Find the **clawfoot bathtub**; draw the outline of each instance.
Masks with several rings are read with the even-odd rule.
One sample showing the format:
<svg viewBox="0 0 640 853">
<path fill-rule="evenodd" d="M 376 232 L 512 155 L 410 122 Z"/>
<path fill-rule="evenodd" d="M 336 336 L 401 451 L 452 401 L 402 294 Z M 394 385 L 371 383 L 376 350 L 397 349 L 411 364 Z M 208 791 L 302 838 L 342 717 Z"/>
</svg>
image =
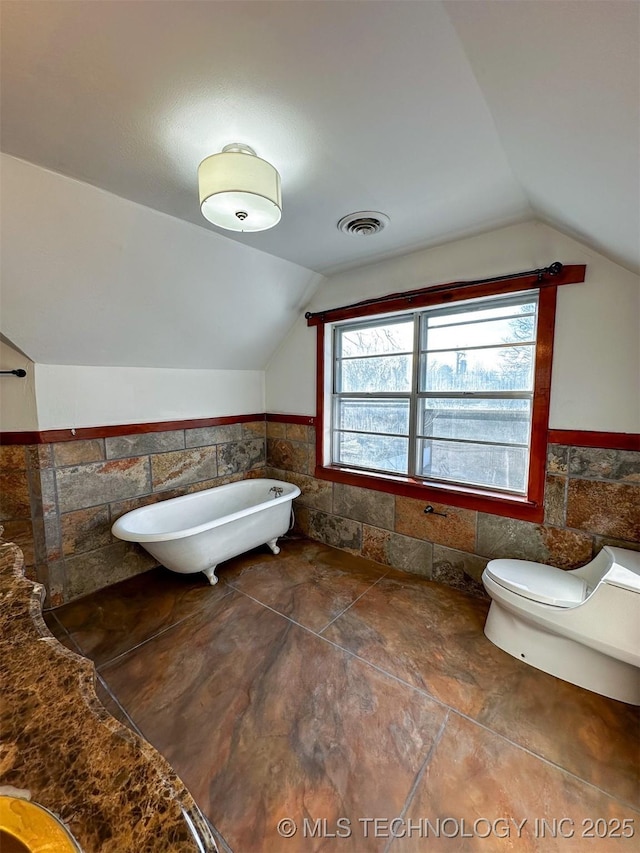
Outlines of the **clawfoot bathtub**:
<svg viewBox="0 0 640 853">
<path fill-rule="evenodd" d="M 219 581 L 214 571 L 219 563 L 266 543 L 274 554 L 279 554 L 277 539 L 289 530 L 292 500 L 300 494 L 300 489 L 293 484 L 271 479 L 249 479 L 186 495 L 136 509 L 122 516 L 112 526 L 112 534 L 120 539 L 139 543 L 164 566 L 178 573 L 204 572 L 212 585 Z"/>
</svg>

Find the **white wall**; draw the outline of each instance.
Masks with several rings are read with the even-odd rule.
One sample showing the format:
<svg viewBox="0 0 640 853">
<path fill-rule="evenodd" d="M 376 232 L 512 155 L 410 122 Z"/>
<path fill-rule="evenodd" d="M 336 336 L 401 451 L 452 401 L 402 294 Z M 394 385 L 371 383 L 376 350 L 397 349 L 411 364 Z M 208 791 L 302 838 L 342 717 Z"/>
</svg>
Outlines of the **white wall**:
<svg viewBox="0 0 640 853">
<path fill-rule="evenodd" d="M 264 371 L 198 370 L 46 365 L 37 364 L 35 370 L 39 429 L 43 430 L 229 416 L 260 413 L 265 410 Z"/>
<path fill-rule="evenodd" d="M 207 228 L 184 222 L 83 183 L 4 154 L 0 156 L 2 257 L 2 330 L 9 339 L 38 364 L 153 367 L 225 370 L 263 370 L 278 344 L 293 323 L 310 290 L 323 277 L 303 267 L 232 240 Z M 197 181 L 194 173 L 193 204 L 198 210 Z"/>
<path fill-rule="evenodd" d="M 237 415 L 264 411 L 264 368 L 314 287 L 323 277 L 305 268 L 231 240 L 222 235 L 152 210 L 84 183 L 3 154 L 0 158 L 2 332 L 37 364 L 29 370 L 29 381 L 4 379 L 1 390 L 7 394 L 2 408 L 3 430 L 54 429 Z M 198 204 L 194 174 L 194 205 Z"/>
<path fill-rule="evenodd" d="M 640 433 L 640 281 L 638 277 L 572 239 L 541 223 L 525 223 L 334 275 L 318 288 L 307 309 L 314 311 L 348 304 L 359 300 L 448 281 L 477 279 L 546 266 L 557 260 L 565 264 L 587 263 L 586 283 L 559 287 L 553 367 L 550 428 Z M 267 411 L 311 415 L 315 414 L 315 328 L 309 328 L 301 316 L 270 362 L 266 378 Z"/>
<path fill-rule="evenodd" d="M 24 378 L 12 376 L 0 376 L 0 431 L 33 431 L 38 429 L 36 405 L 34 370 L 34 364 L 28 358 L 0 339 L 0 370 L 25 369 L 27 374 Z"/>
</svg>

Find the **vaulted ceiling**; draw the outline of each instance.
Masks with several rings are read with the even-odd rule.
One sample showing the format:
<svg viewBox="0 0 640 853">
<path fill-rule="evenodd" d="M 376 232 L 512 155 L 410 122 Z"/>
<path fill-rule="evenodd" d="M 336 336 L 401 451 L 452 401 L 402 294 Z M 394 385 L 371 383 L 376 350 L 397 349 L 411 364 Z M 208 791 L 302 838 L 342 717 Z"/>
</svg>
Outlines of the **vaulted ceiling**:
<svg viewBox="0 0 640 853">
<path fill-rule="evenodd" d="M 199 161 L 231 142 L 245 142 L 277 167 L 282 176 L 284 215 L 271 232 L 224 236 L 323 274 L 531 218 L 547 221 L 630 269 L 639 269 L 639 3 L 559 0 L 408 2 L 404 0 L 275 2 L 163 0 L 103 1 L 7 0 L 2 3 L 2 151 L 213 231 L 199 213 L 196 172 Z M 348 237 L 335 228 L 342 215 L 358 210 L 378 210 L 390 216 L 390 226 L 376 237 Z"/>
<path fill-rule="evenodd" d="M 630 269 L 639 269 L 640 3 L 623 0 L 452 0 L 302 0 L 286 2 L 230 0 L 2 0 L 1 70 L 2 334 L 34 361 L 44 364 L 263 370 L 309 299 L 333 273 L 519 222 L 540 219 Z M 284 205 L 282 221 L 270 231 L 242 235 L 214 228 L 199 213 L 197 178 L 198 162 L 233 141 L 248 144 L 281 171 Z M 343 214 L 371 209 L 388 214 L 391 223 L 375 237 L 347 236 L 335 227 Z"/>
</svg>

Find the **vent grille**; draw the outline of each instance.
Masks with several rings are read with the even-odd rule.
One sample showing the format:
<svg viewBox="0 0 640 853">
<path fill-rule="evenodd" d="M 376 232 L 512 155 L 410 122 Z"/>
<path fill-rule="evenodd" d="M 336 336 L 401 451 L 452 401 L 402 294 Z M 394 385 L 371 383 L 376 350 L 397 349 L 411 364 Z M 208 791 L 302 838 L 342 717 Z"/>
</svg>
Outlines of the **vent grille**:
<svg viewBox="0 0 640 853">
<path fill-rule="evenodd" d="M 338 223 L 337 228 L 347 234 L 362 236 L 370 236 L 378 233 L 384 229 L 389 222 L 389 217 L 379 212 L 373 211 L 360 211 L 344 216 Z"/>
</svg>

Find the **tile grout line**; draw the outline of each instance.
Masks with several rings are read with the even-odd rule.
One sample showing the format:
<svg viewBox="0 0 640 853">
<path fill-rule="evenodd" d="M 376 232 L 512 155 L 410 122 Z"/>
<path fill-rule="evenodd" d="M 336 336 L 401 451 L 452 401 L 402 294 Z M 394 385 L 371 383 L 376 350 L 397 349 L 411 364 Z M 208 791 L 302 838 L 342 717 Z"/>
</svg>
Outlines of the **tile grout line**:
<svg viewBox="0 0 640 853">
<path fill-rule="evenodd" d="M 387 677 L 427 698 L 442 707 L 490 733 L 517 749 L 521 750 L 551 767 L 590 787 L 614 801 L 631 809 L 640 815 L 640 805 L 636 805 L 620 798 L 608 791 L 574 773 L 568 769 L 533 751 L 527 747 L 512 740 L 503 734 L 457 709 L 430 693 L 426 689 L 418 687 L 385 670 L 381 667 L 364 658 L 285 615 L 240 590 L 235 590 L 260 605 L 305 631 Z"/>
<path fill-rule="evenodd" d="M 640 813 L 640 807 L 617 796 L 562 766 L 520 744 L 461 711 L 449 705 L 426 690 L 410 683 L 333 641 L 329 640 L 321 634 L 287 616 L 243 591 L 233 587 L 228 581 L 223 581 L 227 589 L 221 599 L 233 592 L 237 592 L 289 622 L 362 663 L 368 667 L 427 698 L 447 710 L 447 720 L 451 712 L 492 734 L 514 747 L 528 754 L 555 769 L 601 793 L 608 798 L 631 809 L 636 813 Z M 101 664 L 101 668 L 111 664 L 128 654 L 198 614 L 202 608 L 198 608 L 196 612 L 188 615 L 112 659 Z M 343 615 L 354 603 L 383 579 L 391 572 L 392 566 L 372 584 L 339 615 Z M 75 641 L 53 611 L 51 613 L 76 646 Z M 128 715 L 110 690 L 108 692 L 130 720 Z M 331 622 L 324 626 L 323 631 L 339 617 L 335 617 Z M 83 652 L 79 652 L 83 657 L 87 657 Z M 96 666 L 96 675 L 98 678 L 98 670 Z"/>
<path fill-rule="evenodd" d="M 566 528 L 568 516 L 569 496 L 569 469 L 570 447 L 567 448 L 567 470 L 564 477 L 563 492 L 562 518 L 563 524 Z M 593 542 L 592 544 L 592 554 L 593 552 Z"/>
<path fill-rule="evenodd" d="M 319 635 L 332 625 L 335 621 L 346 613 L 350 609 L 367 593 L 382 580 L 386 577 L 389 572 L 387 571 L 371 584 L 347 606 L 338 614 L 326 624 L 324 626 L 319 633 Z"/>
<path fill-rule="evenodd" d="M 260 606 L 279 616 L 285 620 L 307 632 L 324 640 L 325 638 L 316 632 L 279 611 L 267 604 L 266 604 L 243 590 L 230 586 L 230 590 L 244 596 Z M 336 646 L 338 648 L 342 647 Z"/>
<path fill-rule="evenodd" d="M 450 706 L 445 707 L 449 707 L 451 712 L 490 733 L 517 749 L 521 750 L 532 757 L 541 761 L 554 769 L 559 771 L 602 794 L 621 805 L 631 809 L 640 816 L 640 804 L 634 804 L 615 795 L 592 782 L 583 778 L 570 770 L 523 745 L 512 740 L 508 737 L 500 732 L 491 728 L 484 723 L 471 717 L 463 712 Z"/>
<path fill-rule="evenodd" d="M 402 809 L 396 819 L 404 820 L 408 810 L 418 788 L 421 783 L 427 768 L 441 740 L 450 716 L 450 710 L 448 710 L 432 743 L 424 760 L 415 777 Z M 388 853 L 395 840 L 395 836 L 391 836 L 384 849 L 383 853 Z"/>
<path fill-rule="evenodd" d="M 279 616 L 294 625 L 300 628 L 307 633 L 320 639 L 329 645 L 355 659 L 378 672 L 379 673 L 433 701 L 440 706 L 449 710 L 455 710 L 441 700 L 424 690 L 404 680 L 392 673 L 358 655 L 358 654 L 342 646 L 319 633 L 255 598 L 246 592 L 234 588 L 235 591 L 243 595 L 251 600 L 255 603 Z"/>
<path fill-rule="evenodd" d="M 96 668 L 95 673 L 96 682 L 100 683 L 110 698 L 125 717 L 127 721 L 125 725 L 135 734 L 142 738 L 146 743 L 150 743 L 138 727 L 114 694 L 106 681 L 101 677 Z M 97 693 L 94 686 L 94 692 L 98 701 L 104 710 L 118 722 L 122 725 L 123 723 L 115 718 L 111 712 L 105 707 Z M 155 750 L 160 754 L 159 750 Z"/>
<path fill-rule="evenodd" d="M 369 591 L 387 575 L 391 569 L 367 587 L 357 598 L 335 617 L 322 627 L 320 632 L 314 630 L 290 617 L 235 586 L 233 586 L 231 581 L 223 581 L 232 590 L 240 593 L 259 605 L 284 618 L 306 631 L 325 640 L 326 638 L 321 636 L 321 632 L 325 631 L 337 619 L 345 613 L 364 595 Z M 327 641 L 338 648 L 343 648 L 337 644 Z M 346 648 L 342 650 L 348 651 Z"/>
<path fill-rule="evenodd" d="M 56 623 L 75 648 L 69 650 L 79 655 L 86 658 L 79 646 L 61 621 L 57 617 L 54 610 L 46 611 L 47 613 L 54 618 Z M 55 636 L 44 618 L 44 611 L 42 617 L 42 618 L 51 636 L 62 646 L 68 648 Z"/>
<path fill-rule="evenodd" d="M 64 572 L 64 576 L 62 580 L 62 593 L 63 599 L 66 598 L 67 588 L 67 577 L 62 530 L 62 513 L 60 507 L 60 499 L 58 483 L 58 471 L 55 461 L 55 454 L 52 450 L 51 457 L 51 474 L 53 493 L 55 528 L 57 539 L 56 545 L 59 547 L 59 555 L 58 560 L 65 565 Z M 53 585 L 51 575 L 49 570 L 51 563 L 56 561 L 50 557 L 50 544 L 47 539 L 46 530 L 46 517 L 44 511 L 44 499 L 42 495 L 42 482 L 43 470 L 48 470 L 39 468 L 38 473 L 40 481 L 42 508 L 42 513 L 45 529 L 44 540 L 45 538 L 45 560 L 47 567 L 47 574 L 50 599 L 52 596 L 52 589 Z"/>
<path fill-rule="evenodd" d="M 114 657 L 107 660 L 96 666 L 96 670 L 100 669 L 120 660 L 124 656 L 157 638 L 174 628 L 199 614 L 206 604 L 204 603 L 196 611 L 188 614 L 170 625 L 166 626 L 151 636 L 146 638 L 135 645 L 125 650 Z M 216 599 L 220 601 L 232 592 L 234 588 L 230 588 L 222 596 Z M 93 660 L 83 650 L 81 654 L 88 659 Z"/>
<path fill-rule="evenodd" d="M 342 611 L 323 627 L 319 633 L 319 636 L 336 621 L 351 609 L 361 598 L 375 587 L 379 583 L 387 578 L 393 583 L 401 583 L 405 582 L 396 578 L 388 578 L 388 577 L 392 571 L 405 571 L 388 565 L 385 572 L 376 581 L 371 584 L 353 601 Z M 434 582 L 433 578 L 407 572 L 408 578 L 420 578 L 420 579 Z M 434 543 L 429 542 L 432 552 L 432 562 L 433 560 L 433 551 Z M 474 594 L 464 590 L 457 590 L 468 595 Z M 477 600 L 479 596 L 472 596 Z M 459 552 L 462 553 L 469 553 L 467 552 Z"/>
</svg>

